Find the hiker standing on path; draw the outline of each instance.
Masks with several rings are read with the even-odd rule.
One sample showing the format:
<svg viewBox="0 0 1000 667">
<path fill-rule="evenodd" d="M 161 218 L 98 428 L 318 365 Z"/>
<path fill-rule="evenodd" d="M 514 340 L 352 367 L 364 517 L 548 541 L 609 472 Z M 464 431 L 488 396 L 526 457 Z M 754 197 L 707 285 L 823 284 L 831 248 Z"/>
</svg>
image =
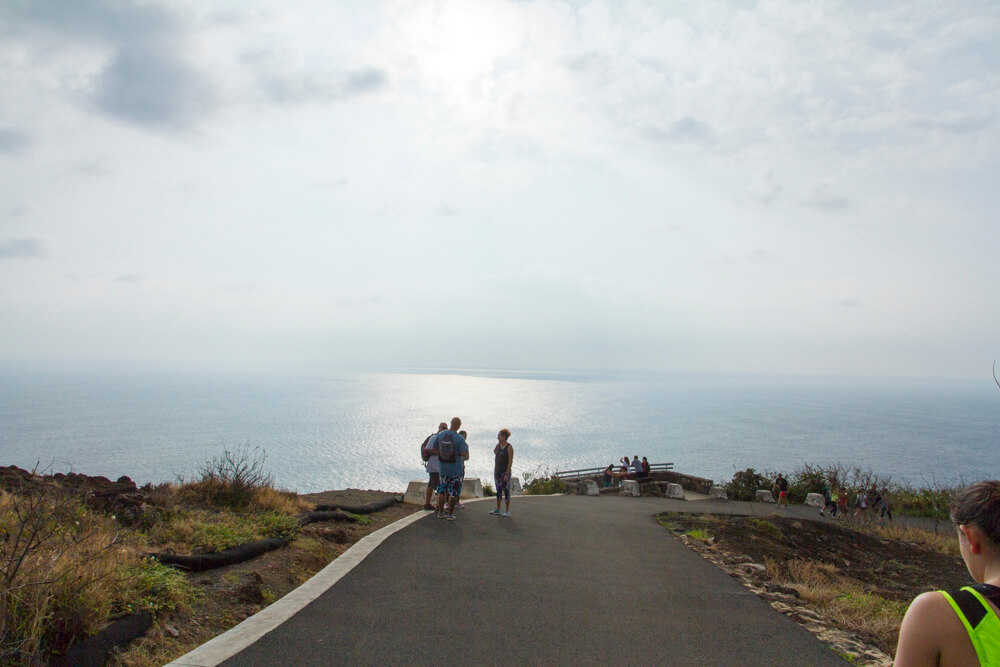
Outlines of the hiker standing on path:
<svg viewBox="0 0 1000 667">
<path fill-rule="evenodd" d="M 496 492 L 496 509 L 491 511 L 491 515 L 500 515 L 501 498 L 504 498 L 506 505 L 502 516 L 510 518 L 510 484 L 513 459 L 513 448 L 509 443 L 510 431 L 505 428 L 498 432 L 498 442 L 494 449 L 495 458 L 494 477 Z"/>
<path fill-rule="evenodd" d="M 440 462 L 440 483 L 438 489 L 439 498 L 438 505 L 438 517 L 450 520 L 455 520 L 454 511 L 461 494 L 464 476 L 464 461 L 469 458 L 469 451 L 466 441 L 457 431 L 462 423 L 460 418 L 454 417 L 451 421 L 451 427 L 439 433 L 435 440 L 435 444 Z"/>
<path fill-rule="evenodd" d="M 468 434 L 466 430 L 459 431 L 459 435 L 468 442 Z M 458 509 L 464 509 L 464 506 L 459 499 L 454 506 Z M 462 476 L 462 485 L 464 488 L 464 480 L 465 472 L 464 465 L 463 463 Z"/>
<path fill-rule="evenodd" d="M 913 600 L 902 621 L 894 665 L 898 667 L 917 667 L 945 665 L 1000 665 L 1000 544 L 1000 481 L 982 481 L 957 492 L 951 505 L 951 519 L 957 526 L 961 554 L 971 576 L 978 584 L 949 593 L 944 591 L 922 593 Z"/>
<path fill-rule="evenodd" d="M 642 465 L 639 459 L 638 455 L 634 455 L 632 462 L 631 461 L 632 475 L 633 479 L 642 479 Z"/>
<path fill-rule="evenodd" d="M 777 503 L 777 507 L 788 507 L 788 500 L 787 495 L 788 483 L 781 473 L 779 473 L 772 487 L 773 492 L 776 488 L 779 492 L 779 495 Z"/>
<path fill-rule="evenodd" d="M 425 494 L 425 499 L 424 510 L 433 510 L 434 508 L 430 501 L 433 494 L 440 484 L 440 462 L 435 449 L 435 442 L 437 435 L 448 428 L 447 422 L 440 422 L 437 433 L 431 435 L 423 442 L 421 455 L 425 463 L 425 468 L 428 474 L 428 482 Z"/>
</svg>

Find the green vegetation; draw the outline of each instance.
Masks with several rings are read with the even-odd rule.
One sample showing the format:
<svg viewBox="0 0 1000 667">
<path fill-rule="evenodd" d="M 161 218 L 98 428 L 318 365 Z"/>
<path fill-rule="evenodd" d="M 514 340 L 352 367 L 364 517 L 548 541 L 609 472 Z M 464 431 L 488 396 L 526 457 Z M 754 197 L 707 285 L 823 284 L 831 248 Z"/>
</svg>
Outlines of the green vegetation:
<svg viewBox="0 0 1000 667">
<path fill-rule="evenodd" d="M 708 542 L 712 539 L 711 535 L 704 530 L 699 528 L 689 530 L 685 533 L 691 538 L 703 542 Z"/>
<path fill-rule="evenodd" d="M 566 491 L 566 485 L 560 478 L 553 476 L 547 468 L 543 472 L 540 465 L 534 472 L 526 471 L 522 474 L 525 481 L 522 492 L 526 495 L 546 495 L 558 493 L 562 493 Z"/>
<path fill-rule="evenodd" d="M 184 609 L 199 598 L 185 574 L 146 557 L 146 552 L 170 550 L 179 553 L 213 552 L 267 537 L 295 538 L 300 531 L 299 513 L 311 507 L 294 494 L 273 489 L 273 477 L 263 472 L 264 451 L 243 446 L 234 452 L 227 451 L 201 468 L 199 480 L 144 487 L 144 505 L 115 513 L 88 506 L 88 492 L 63 481 L 31 471 L 30 479 L 9 483 L 6 491 L 0 490 L 0 664 L 14 666 L 47 664 L 57 660 L 74 641 L 102 630 L 110 621 L 144 609 L 157 616 Z M 371 523 L 369 517 L 355 517 L 360 524 Z"/>
<path fill-rule="evenodd" d="M 889 476 L 879 475 L 861 467 L 848 467 L 840 464 L 824 466 L 806 464 L 793 471 L 781 471 L 789 482 L 788 496 L 791 503 L 803 503 L 809 493 L 823 493 L 827 483 L 834 494 L 844 491 L 848 494 L 848 506 L 853 513 L 858 493 L 869 489 L 874 485 L 888 501 L 892 512 L 947 521 L 950 501 L 956 488 L 933 483 L 929 486 L 917 487 L 894 482 Z M 731 500 L 753 501 L 757 490 L 762 489 L 770 490 L 779 471 L 757 471 L 751 468 L 735 472 L 731 480 L 723 484 Z"/>
<path fill-rule="evenodd" d="M 765 519 L 754 518 L 751 522 L 759 532 L 773 539 L 781 539 L 782 534 L 779 528 L 771 522 Z"/>
</svg>

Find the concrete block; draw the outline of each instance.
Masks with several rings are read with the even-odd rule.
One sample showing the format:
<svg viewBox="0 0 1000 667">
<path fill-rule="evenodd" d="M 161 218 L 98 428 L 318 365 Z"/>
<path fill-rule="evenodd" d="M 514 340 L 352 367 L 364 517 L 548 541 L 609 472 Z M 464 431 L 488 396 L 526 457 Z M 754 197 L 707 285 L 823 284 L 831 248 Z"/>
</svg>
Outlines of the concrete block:
<svg viewBox="0 0 1000 667">
<path fill-rule="evenodd" d="M 404 495 L 403 503 L 423 506 L 425 502 L 425 493 L 427 485 L 427 481 L 409 481 L 406 492 Z M 434 501 L 434 495 L 432 495 L 432 504 Z"/>
<path fill-rule="evenodd" d="M 511 496 L 519 496 L 523 495 L 523 490 L 520 481 L 518 477 L 511 477 L 509 484 L 510 492 Z"/>
<path fill-rule="evenodd" d="M 825 500 L 823 495 L 818 493 L 808 493 L 805 502 L 806 506 L 819 507 L 825 507 Z"/>
<path fill-rule="evenodd" d="M 600 495 L 600 491 L 596 482 L 592 480 L 584 480 L 579 483 L 578 490 L 578 495 L 596 496 Z"/>
<path fill-rule="evenodd" d="M 482 482 L 479 478 L 467 478 L 464 479 L 461 497 L 463 499 L 470 498 L 480 498 L 484 497 Z"/>
<path fill-rule="evenodd" d="M 619 495 L 625 496 L 640 497 L 640 490 L 638 482 L 634 480 L 624 480 L 621 485 Z"/>
<path fill-rule="evenodd" d="M 681 484 L 677 483 L 668 483 L 667 485 L 666 494 L 668 498 L 681 499 L 685 499 L 684 490 Z"/>
<path fill-rule="evenodd" d="M 712 486 L 709 493 L 710 498 L 725 500 L 728 500 L 727 490 L 723 487 L 717 486 Z"/>
<path fill-rule="evenodd" d="M 758 489 L 756 492 L 755 501 L 759 502 L 770 503 L 775 503 L 774 497 L 770 489 Z"/>
</svg>

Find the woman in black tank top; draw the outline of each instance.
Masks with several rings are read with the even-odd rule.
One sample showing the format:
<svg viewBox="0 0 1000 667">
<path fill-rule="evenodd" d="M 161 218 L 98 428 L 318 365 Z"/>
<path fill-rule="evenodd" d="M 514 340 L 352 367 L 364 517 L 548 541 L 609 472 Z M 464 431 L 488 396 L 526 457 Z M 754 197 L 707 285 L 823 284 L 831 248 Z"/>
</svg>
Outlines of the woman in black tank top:
<svg viewBox="0 0 1000 667">
<path fill-rule="evenodd" d="M 498 434 L 498 442 L 494 449 L 495 458 L 494 479 L 496 490 L 496 509 L 489 514 L 500 515 L 501 498 L 505 500 L 506 504 L 505 511 L 501 514 L 506 517 L 510 517 L 510 484 L 513 456 L 513 448 L 508 441 L 510 434 L 509 430 L 503 428 Z"/>
</svg>

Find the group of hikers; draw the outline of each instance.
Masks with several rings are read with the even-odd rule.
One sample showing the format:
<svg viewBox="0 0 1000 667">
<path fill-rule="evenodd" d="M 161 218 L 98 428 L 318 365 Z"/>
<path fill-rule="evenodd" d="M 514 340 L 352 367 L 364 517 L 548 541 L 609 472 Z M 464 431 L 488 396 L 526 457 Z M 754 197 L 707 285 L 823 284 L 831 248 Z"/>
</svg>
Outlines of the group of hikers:
<svg viewBox="0 0 1000 667">
<path fill-rule="evenodd" d="M 609 488 L 617 481 L 618 484 L 627 479 L 642 480 L 648 479 L 650 475 L 650 465 L 645 455 L 640 461 L 638 455 L 634 455 L 631 462 L 627 454 L 619 460 L 619 468 L 615 471 L 615 464 L 609 464 L 603 473 L 602 483 L 605 488 Z"/>
<path fill-rule="evenodd" d="M 861 489 L 854 494 L 854 510 L 853 518 L 864 520 L 869 509 L 874 513 L 878 512 L 878 519 L 892 521 L 892 513 L 888 494 L 886 490 L 879 490 L 874 482 L 867 490 Z M 847 518 L 850 513 L 849 504 L 851 493 L 847 488 L 836 488 L 826 479 L 823 491 L 824 505 L 819 512 L 821 516 L 827 516 L 827 510 L 831 518 Z M 777 507 L 788 507 L 788 493 L 789 481 L 779 472 L 772 486 L 772 492 L 778 492 Z"/>
<path fill-rule="evenodd" d="M 466 430 L 460 430 L 463 421 L 458 417 L 452 417 L 450 424 L 441 422 L 436 433 L 429 435 L 421 445 L 421 456 L 428 474 L 428 482 L 425 494 L 424 510 L 435 511 L 437 518 L 455 521 L 455 510 L 463 507 L 460 501 L 465 475 L 465 462 L 470 457 Z M 510 431 L 504 427 L 497 434 L 498 441 L 493 451 L 495 456 L 494 481 L 496 492 L 496 508 L 489 514 L 510 517 L 510 483 L 512 474 L 513 446 L 509 443 Z M 437 493 L 437 506 L 431 503 L 433 493 Z M 501 501 L 505 501 L 505 509 L 501 512 Z"/>
</svg>

